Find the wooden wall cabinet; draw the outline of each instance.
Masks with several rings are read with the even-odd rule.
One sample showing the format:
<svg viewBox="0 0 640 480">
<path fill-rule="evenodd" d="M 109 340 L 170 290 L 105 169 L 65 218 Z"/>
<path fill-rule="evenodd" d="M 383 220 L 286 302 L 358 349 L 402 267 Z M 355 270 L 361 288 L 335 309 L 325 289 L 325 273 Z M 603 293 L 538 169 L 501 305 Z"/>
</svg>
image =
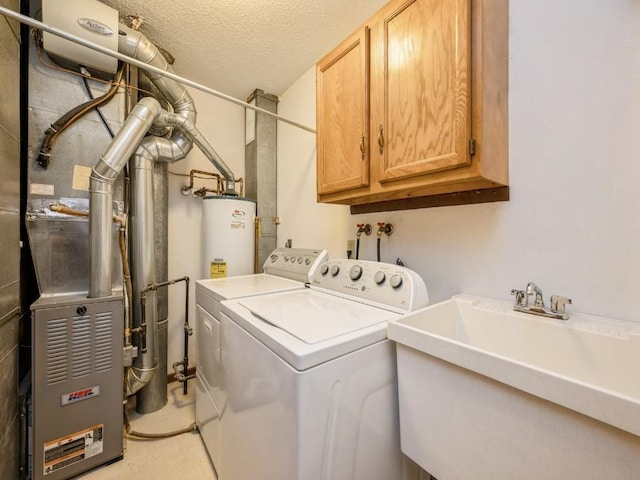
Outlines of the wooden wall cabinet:
<svg viewBox="0 0 640 480">
<path fill-rule="evenodd" d="M 459 195 L 450 203 L 470 203 L 508 198 L 508 0 L 392 0 L 357 31 L 334 49 L 317 64 L 317 201 L 332 203 L 366 206 L 355 212 L 428 206 L 427 197 L 491 190 L 491 195 Z M 496 197 L 496 188 L 504 192 Z"/>
</svg>

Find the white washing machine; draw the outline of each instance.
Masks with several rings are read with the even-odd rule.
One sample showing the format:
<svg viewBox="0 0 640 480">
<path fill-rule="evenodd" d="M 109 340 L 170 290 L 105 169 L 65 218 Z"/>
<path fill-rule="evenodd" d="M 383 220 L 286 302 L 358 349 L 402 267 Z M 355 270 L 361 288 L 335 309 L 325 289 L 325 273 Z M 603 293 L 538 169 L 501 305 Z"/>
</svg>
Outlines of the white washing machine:
<svg viewBox="0 0 640 480">
<path fill-rule="evenodd" d="M 220 453 L 219 480 L 398 480 L 403 478 L 403 458 L 400 450 L 395 349 L 393 342 L 387 339 L 387 322 L 428 304 L 428 296 L 424 282 L 416 273 L 402 267 L 381 263 L 342 259 L 328 261 L 313 274 L 309 288 L 222 302 L 221 324 L 222 350 L 221 388 L 225 402 L 220 421 Z"/>
<path fill-rule="evenodd" d="M 329 258 L 326 250 L 278 248 L 273 251 L 264 264 L 264 273 L 232 277 L 202 280 L 196 281 L 196 338 L 197 344 L 196 367 L 196 422 L 206 447 L 215 466 L 219 468 L 220 450 L 219 421 L 224 402 L 223 393 L 220 388 L 220 365 L 221 359 L 220 336 L 220 302 L 224 300 L 276 292 L 304 289 L 304 284 L 310 281 L 310 275 Z"/>
</svg>

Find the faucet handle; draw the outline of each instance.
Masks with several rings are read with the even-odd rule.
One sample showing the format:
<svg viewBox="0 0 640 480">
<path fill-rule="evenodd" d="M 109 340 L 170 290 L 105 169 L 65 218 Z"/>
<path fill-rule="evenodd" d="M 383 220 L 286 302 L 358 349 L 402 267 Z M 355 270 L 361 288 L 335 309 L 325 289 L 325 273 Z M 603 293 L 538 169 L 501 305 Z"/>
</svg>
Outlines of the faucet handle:
<svg viewBox="0 0 640 480">
<path fill-rule="evenodd" d="M 572 300 L 566 297 L 557 295 L 552 295 L 550 299 L 551 301 L 551 311 L 559 313 L 565 313 L 565 308 L 566 304 L 572 304 Z"/>
<path fill-rule="evenodd" d="M 524 307 L 526 307 L 528 303 L 528 297 L 525 292 L 526 291 L 516 289 L 512 289 L 511 291 L 511 295 L 515 295 L 516 299 L 515 300 L 517 305 Z"/>
</svg>

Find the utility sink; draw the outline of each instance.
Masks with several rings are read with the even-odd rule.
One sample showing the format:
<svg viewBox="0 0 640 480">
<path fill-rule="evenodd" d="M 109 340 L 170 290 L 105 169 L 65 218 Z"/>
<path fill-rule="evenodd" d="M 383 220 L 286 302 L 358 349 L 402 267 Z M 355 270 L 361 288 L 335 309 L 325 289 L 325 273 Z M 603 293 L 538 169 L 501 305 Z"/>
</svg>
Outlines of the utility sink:
<svg viewBox="0 0 640 480">
<path fill-rule="evenodd" d="M 397 343 L 401 440 L 403 452 L 440 480 L 497 479 L 621 479 L 640 478 L 640 333 L 640 324 L 573 312 L 569 320 L 556 320 L 513 311 L 513 302 L 468 295 L 458 295 L 447 301 L 416 311 L 389 324 L 388 336 Z"/>
</svg>

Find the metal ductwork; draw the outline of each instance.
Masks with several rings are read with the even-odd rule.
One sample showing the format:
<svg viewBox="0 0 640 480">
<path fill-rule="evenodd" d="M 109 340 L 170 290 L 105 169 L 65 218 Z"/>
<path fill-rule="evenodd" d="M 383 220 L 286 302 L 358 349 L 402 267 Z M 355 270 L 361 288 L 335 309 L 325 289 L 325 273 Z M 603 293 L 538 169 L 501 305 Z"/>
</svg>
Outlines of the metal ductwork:
<svg viewBox="0 0 640 480">
<path fill-rule="evenodd" d="M 113 184 L 153 123 L 154 119 L 159 115 L 161 109 L 158 101 L 152 98 L 144 98 L 133 109 L 98 163 L 93 167 L 90 179 L 90 219 L 89 226 L 90 248 L 90 273 L 89 298 L 110 296 L 112 276 L 111 268 L 112 248 L 111 233 L 113 213 Z"/>
<path fill-rule="evenodd" d="M 123 54 L 134 58 L 165 71 L 173 73 L 172 69 L 156 46 L 152 43 L 140 32 L 120 24 L 119 33 L 118 51 Z M 170 104 L 176 114 L 195 123 L 197 112 L 192 97 L 180 83 L 158 74 L 144 71 L 144 73 L 158 89 Z M 155 141 L 165 140 L 162 146 L 166 149 L 161 152 L 163 157 L 171 158 L 175 161 L 185 158 L 193 146 L 191 140 L 179 130 L 175 130 L 170 139 L 163 139 L 156 137 L 151 138 Z"/>
<path fill-rule="evenodd" d="M 197 129 L 194 121 L 177 114 L 163 111 L 158 118 L 158 123 L 168 126 L 172 126 L 177 128 L 188 136 L 198 147 L 207 158 L 223 176 L 226 182 L 224 194 L 229 195 L 236 195 L 235 186 L 235 180 L 234 175 L 214 149 L 200 133 Z"/>
<path fill-rule="evenodd" d="M 163 111 L 158 100 L 149 97 L 143 98 L 133 109 L 101 159 L 92 171 L 90 189 L 90 297 L 102 297 L 111 295 L 111 268 L 112 188 L 114 182 L 130 158 L 132 192 L 130 230 L 131 263 L 133 295 L 132 317 L 134 330 L 138 329 L 141 316 L 140 293 L 147 286 L 156 283 L 154 260 L 153 173 L 154 162 L 174 162 L 185 158 L 195 143 L 226 179 L 226 194 L 235 194 L 235 178 L 233 174 L 215 151 L 196 129 L 195 124 L 197 112 L 192 98 L 182 85 L 157 73 L 144 72 L 171 105 L 174 112 Z M 129 371 L 127 380 L 128 394 L 135 393 L 148 384 L 158 367 L 157 320 L 155 292 L 148 292 L 145 315 L 146 348 L 141 349 Z M 172 74 L 172 69 L 157 48 L 142 33 L 120 24 L 119 39 L 119 52 Z M 152 125 L 174 127 L 170 138 L 144 136 Z"/>
</svg>

